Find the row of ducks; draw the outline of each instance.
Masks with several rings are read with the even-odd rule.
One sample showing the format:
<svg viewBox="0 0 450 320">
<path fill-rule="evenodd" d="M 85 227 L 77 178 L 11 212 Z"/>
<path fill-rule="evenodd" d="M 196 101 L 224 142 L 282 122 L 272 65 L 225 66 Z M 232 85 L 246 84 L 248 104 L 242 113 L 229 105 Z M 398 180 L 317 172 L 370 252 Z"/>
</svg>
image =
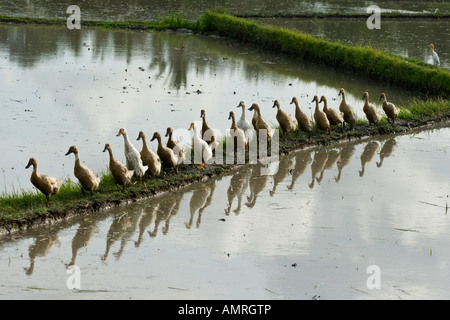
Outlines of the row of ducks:
<svg viewBox="0 0 450 320">
<path fill-rule="evenodd" d="M 159 132 L 155 132 L 150 141 L 158 140 L 158 147 L 156 153 L 148 147 L 145 133 L 141 130 L 138 135 L 137 140 L 142 140 L 143 144 L 140 152 L 136 149 L 129 139 L 128 134 L 125 128 L 121 128 L 116 136 L 123 136 L 124 140 L 124 148 L 126 164 L 122 163 L 114 157 L 110 143 L 105 144 L 103 152 L 109 151 L 109 169 L 114 177 L 116 186 L 125 188 L 126 185 L 130 184 L 133 176 L 138 177 L 141 184 L 143 176 L 147 171 L 153 178 L 161 174 L 162 167 L 173 168 L 178 172 L 178 165 L 185 162 L 185 156 L 181 145 L 172 138 L 173 130 L 169 127 L 166 132 L 166 136 L 168 140 L 166 145 L 163 144 L 161 136 Z M 30 158 L 28 163 L 25 168 L 33 167 L 33 169 L 30 180 L 35 187 L 46 196 L 47 204 L 50 202 L 50 196 L 58 193 L 63 181 L 37 171 L 37 162 L 35 158 Z M 86 166 L 81 163 L 77 146 L 71 146 L 65 155 L 75 154 L 75 159 L 74 174 L 81 186 L 82 192 L 92 192 L 98 189 L 101 179 L 97 176 Z M 212 156 L 213 150 L 218 144 L 213 135 L 207 142 L 199 137 L 197 128 L 194 121 L 188 129 L 194 131 L 194 147 L 201 148 L 200 152 L 203 163 L 199 166 L 200 170 Z M 203 119 L 202 136 L 210 129 L 205 120 L 205 111 L 202 109 L 201 116 Z"/>
<path fill-rule="evenodd" d="M 315 110 L 313 115 L 316 126 L 319 130 L 325 131 L 331 135 L 331 127 L 337 125 L 341 126 L 342 133 L 347 122 L 353 130 L 356 120 L 356 116 L 352 107 L 346 101 L 344 88 L 340 88 L 339 95 L 343 97 L 338 110 L 328 107 L 326 96 L 321 96 L 320 101 L 317 95 L 311 101 L 316 103 Z M 274 101 L 273 108 L 277 108 L 276 118 L 282 131 L 287 133 L 292 131 L 299 130 L 307 133 L 311 136 L 313 125 L 312 121 L 305 112 L 300 109 L 297 97 L 293 97 L 291 103 L 295 105 L 295 120 L 285 111 L 281 109 L 278 99 Z M 369 102 L 369 93 L 365 92 L 362 98 L 365 102 L 363 108 L 366 117 L 370 124 L 377 124 L 381 119 L 381 114 L 377 109 L 375 105 Z M 389 123 L 394 123 L 399 114 L 400 110 L 393 103 L 388 101 L 385 93 L 381 93 L 379 101 L 382 101 L 382 108 L 386 115 Z M 271 129 L 267 122 L 262 118 L 260 109 L 257 104 L 253 104 L 249 110 L 255 110 L 252 121 L 252 125 L 256 132 L 260 129 L 267 129 L 269 141 Z M 323 109 L 319 109 L 319 103 L 324 103 Z M 242 127 L 251 128 L 248 124 Z M 245 106 L 242 101 L 239 106 Z"/>
<path fill-rule="evenodd" d="M 172 139 L 173 129 L 168 127 L 165 136 L 169 138 L 165 146 L 159 132 L 155 132 L 150 141 L 157 140 L 158 144 L 156 153 L 148 147 L 145 133 L 140 131 L 136 140 L 142 140 L 142 150 L 139 152 L 130 141 L 126 129 L 122 127 L 116 136 L 123 136 L 126 164 L 122 163 L 114 157 L 110 143 L 106 143 L 103 152 L 109 152 L 109 168 L 115 180 L 116 186 L 124 188 L 131 183 L 132 176 L 137 176 L 141 185 L 143 176 L 147 171 L 151 177 L 160 176 L 162 168 L 174 168 L 178 173 L 178 166 L 185 162 L 185 154 L 180 144 Z M 254 112 L 251 124 L 245 117 L 245 104 L 242 100 L 236 108 L 242 108 L 241 118 L 236 122 L 234 112 L 230 111 L 228 119 L 232 121 L 230 129 L 234 140 L 235 152 L 237 146 L 244 146 L 247 151 L 249 141 L 252 137 L 250 132 L 255 132 L 258 139 L 260 130 L 265 129 L 267 133 L 267 138 L 269 142 L 274 132 L 268 122 L 263 119 L 258 103 L 253 103 L 248 110 Z M 353 128 L 356 118 L 353 110 L 345 99 L 345 90 L 341 88 L 339 94 L 343 97 L 338 111 L 328 107 L 326 98 L 315 96 L 312 102 L 316 102 L 314 117 L 317 128 L 331 134 L 331 125 L 341 125 L 342 132 L 346 122 Z M 213 156 L 213 151 L 218 145 L 214 131 L 207 123 L 205 110 L 201 110 L 202 125 L 199 136 L 198 128 L 195 123 L 191 123 L 189 129 L 194 131 L 193 143 L 194 155 L 201 157 L 201 164 L 197 167 L 202 170 L 204 166 Z M 287 112 L 281 109 L 279 101 L 275 100 L 273 106 L 277 108 L 276 118 L 283 133 L 298 130 L 311 134 L 313 127 L 311 119 L 300 109 L 297 98 L 293 97 L 291 104 L 295 104 L 295 122 Z M 65 155 L 75 154 L 74 176 L 79 180 L 83 192 L 92 192 L 98 189 L 101 180 L 90 169 L 81 163 L 77 146 L 71 146 Z M 35 187 L 45 195 L 48 204 L 51 195 L 57 194 L 62 184 L 62 179 L 56 179 L 48 175 L 37 172 L 37 162 L 35 158 L 30 158 L 26 168 L 33 166 L 33 170 L 30 180 Z M 370 123 L 378 123 L 382 116 L 373 104 L 369 103 L 369 95 L 366 91 L 363 96 L 365 103 L 363 109 Z M 383 92 L 380 97 L 383 102 L 383 109 L 389 119 L 394 122 L 400 110 L 393 104 L 387 101 L 386 96 Z M 319 106 L 323 101 L 324 105 L 322 111 Z"/>
</svg>

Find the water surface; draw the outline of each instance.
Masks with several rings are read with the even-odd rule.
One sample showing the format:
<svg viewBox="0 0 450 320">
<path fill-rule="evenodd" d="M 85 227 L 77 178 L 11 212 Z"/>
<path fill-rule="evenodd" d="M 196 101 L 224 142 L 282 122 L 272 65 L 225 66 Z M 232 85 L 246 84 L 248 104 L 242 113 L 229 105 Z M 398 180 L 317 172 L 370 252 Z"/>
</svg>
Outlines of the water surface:
<svg viewBox="0 0 450 320">
<path fill-rule="evenodd" d="M 118 21 L 129 20 L 153 20 L 174 13 L 181 13 L 184 18 L 195 20 L 208 9 L 226 8 L 230 13 L 243 14 L 274 14 L 278 13 L 285 14 L 328 13 L 366 13 L 367 7 L 373 5 L 373 1 L 341 0 L 328 1 L 296 0 L 288 0 L 281 2 L 248 0 L 250 1 L 224 0 L 216 0 L 212 1 L 204 0 L 188 1 L 176 0 L 166 1 L 158 0 L 150 1 L 138 0 L 125 2 L 121 1 L 73 1 L 69 4 L 65 1 L 58 0 L 54 1 L 27 2 L 16 0 L 2 0 L 0 10 L 2 14 L 13 16 L 20 16 L 54 18 L 67 18 L 66 8 L 70 5 L 79 5 L 82 15 L 82 19 L 91 20 L 114 20 Z M 437 11 L 444 13 L 449 11 L 449 4 L 443 1 L 403 1 L 377 1 L 383 12 L 408 12 L 412 13 L 433 12 Z"/>
<path fill-rule="evenodd" d="M 190 186 L 179 191 L 26 232 L 21 232 L 0 238 L 0 297 L 13 299 L 55 298 L 60 299 L 113 298 L 122 299 L 446 299 L 450 297 L 447 281 L 450 259 L 448 248 L 450 229 L 448 213 L 450 172 L 448 143 L 450 128 L 443 128 L 404 136 L 389 136 L 299 151 L 271 165 L 272 175 L 260 175 L 260 166 L 244 167 L 231 175 Z M 69 266 L 79 266 L 81 281 L 80 290 L 69 290 L 66 284 Z M 380 269 L 380 289 L 372 289 L 367 284 L 369 276 L 368 267 L 375 265 Z"/>
</svg>

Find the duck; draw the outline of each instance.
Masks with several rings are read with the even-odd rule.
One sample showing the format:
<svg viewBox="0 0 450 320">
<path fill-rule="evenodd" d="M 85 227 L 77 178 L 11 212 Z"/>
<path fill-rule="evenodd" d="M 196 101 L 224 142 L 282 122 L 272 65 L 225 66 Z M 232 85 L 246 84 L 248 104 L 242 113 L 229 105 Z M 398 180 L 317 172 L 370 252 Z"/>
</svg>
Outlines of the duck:
<svg viewBox="0 0 450 320">
<path fill-rule="evenodd" d="M 115 184 L 118 188 L 120 184 L 121 185 L 123 186 L 123 190 L 125 190 L 126 185 L 130 184 L 131 183 L 131 179 L 134 174 L 134 170 L 130 170 L 123 164 L 119 161 L 114 158 L 112 151 L 112 149 L 109 143 L 106 143 L 103 152 L 104 152 L 108 151 L 109 153 L 110 160 L 109 164 L 109 168 L 115 180 Z"/>
<path fill-rule="evenodd" d="M 197 128 L 194 122 L 192 122 L 188 130 L 194 130 L 193 145 L 195 162 L 200 163 L 199 158 L 201 154 L 201 162 L 202 162 L 198 167 L 198 169 L 203 169 L 207 162 L 207 161 L 211 159 L 213 155 L 212 151 L 212 147 L 204 140 L 199 137 L 198 129 Z"/>
<path fill-rule="evenodd" d="M 295 97 L 293 97 L 290 104 L 295 104 L 295 117 L 297 121 L 298 126 L 298 130 L 308 133 L 309 133 L 309 137 L 311 137 L 311 134 L 313 125 L 311 120 L 306 114 L 306 113 L 301 110 L 298 103 L 298 99 Z"/>
<path fill-rule="evenodd" d="M 330 127 L 330 123 L 328 119 L 326 113 L 319 109 L 319 99 L 317 95 L 316 95 L 311 102 L 316 102 L 314 117 L 315 123 L 317 128 L 321 130 L 326 131 L 328 135 L 331 135 Z"/>
<path fill-rule="evenodd" d="M 253 128 L 253 126 L 247 119 L 246 121 L 245 110 L 245 102 L 241 100 L 237 107 L 238 108 L 242 108 L 242 112 L 241 117 L 237 122 L 236 124 L 238 128 L 242 129 L 245 133 L 248 130 Z"/>
<path fill-rule="evenodd" d="M 440 64 L 440 60 L 438 54 L 434 50 L 434 46 L 433 44 L 429 44 L 429 46 L 431 49 L 431 54 L 433 61 L 433 63 L 435 66 L 439 66 Z"/>
<path fill-rule="evenodd" d="M 48 175 L 41 173 L 37 173 L 37 160 L 32 157 L 29 161 L 25 168 L 26 169 L 33 165 L 33 170 L 30 179 L 31 183 L 42 193 L 46 196 L 47 205 L 49 204 L 51 195 L 56 195 L 59 191 L 61 187 L 63 180 L 61 179 L 56 179 Z"/>
<path fill-rule="evenodd" d="M 140 156 L 142 161 L 143 166 L 147 166 L 147 172 L 148 172 L 154 177 L 159 176 L 161 172 L 161 161 L 158 155 L 148 147 L 145 134 L 143 130 L 138 133 L 137 142 L 141 139 L 143 144 L 140 152 Z"/>
<path fill-rule="evenodd" d="M 233 138 L 234 136 L 234 151 L 236 152 L 238 149 L 238 147 L 244 146 L 244 150 L 247 151 L 248 149 L 248 138 L 245 134 L 244 130 L 238 127 L 235 120 L 235 116 L 233 111 L 230 111 L 229 116 L 229 121 L 231 118 L 232 122 L 230 129 L 230 133 Z"/>
<path fill-rule="evenodd" d="M 206 119 L 206 113 L 204 109 L 202 109 L 201 112 L 202 123 L 201 134 L 202 139 L 204 139 L 208 144 L 208 145 L 215 141 L 215 134 L 213 129 L 207 124 Z"/>
<path fill-rule="evenodd" d="M 257 103 L 253 103 L 249 109 L 247 110 L 252 111 L 254 110 L 257 115 L 255 124 L 254 125 L 256 132 L 257 137 L 259 137 L 259 130 L 267 130 L 267 141 L 270 142 L 271 140 L 272 133 L 272 129 L 268 123 L 262 118 L 259 105 Z"/>
<path fill-rule="evenodd" d="M 363 101 L 365 98 L 365 104 L 364 102 L 363 110 L 370 124 L 374 123 L 375 124 L 379 122 L 381 118 L 381 114 L 377 111 L 375 104 L 369 103 L 369 93 L 365 92 L 362 98 Z"/>
<path fill-rule="evenodd" d="M 81 187 L 82 192 L 88 191 L 92 195 L 93 191 L 97 190 L 99 186 L 101 179 L 94 174 L 90 169 L 81 163 L 79 156 L 79 152 L 76 146 L 71 146 L 65 155 L 73 154 L 75 155 L 74 176 L 79 180 Z"/>
<path fill-rule="evenodd" d="M 256 124 L 258 117 L 258 112 L 255 108 L 254 110 L 251 122 L 254 130 L 257 131 Z M 249 110 L 252 108 L 247 109 Z"/>
<path fill-rule="evenodd" d="M 327 100 L 325 96 L 321 96 L 319 103 L 323 102 L 324 104 L 323 111 L 326 115 L 329 121 L 330 125 L 330 126 L 335 125 L 340 125 L 341 127 L 341 132 L 343 132 L 343 122 L 344 124 L 343 114 L 342 114 L 336 110 L 327 106 Z"/>
<path fill-rule="evenodd" d="M 158 143 L 157 153 L 161 160 L 162 164 L 163 167 L 170 168 L 175 168 L 177 173 L 178 173 L 178 160 L 172 149 L 168 147 L 163 145 L 161 141 L 161 136 L 159 132 L 154 132 L 154 134 L 151 140 L 149 141 L 153 141 L 156 139 Z"/>
<path fill-rule="evenodd" d="M 127 168 L 134 171 L 134 175 L 138 177 L 141 185 L 142 183 L 142 178 L 145 173 L 148 169 L 148 167 L 144 166 L 142 162 L 141 156 L 137 149 L 133 146 L 128 138 L 127 132 L 125 128 L 121 128 L 116 136 L 123 136 L 124 140 L 124 148 Z"/>
<path fill-rule="evenodd" d="M 339 111 L 343 113 L 344 124 L 343 124 L 345 128 L 345 123 L 351 124 L 350 125 L 352 131 L 356 121 L 356 117 L 352 107 L 346 102 L 345 96 L 345 92 L 344 88 L 341 88 L 338 95 L 342 96 L 342 99 L 339 107 Z"/>
<path fill-rule="evenodd" d="M 286 133 L 296 130 L 297 124 L 291 117 L 287 112 L 281 109 L 279 100 L 274 100 L 273 108 L 277 107 L 277 111 L 276 118 L 279 124 L 282 131 Z"/>
<path fill-rule="evenodd" d="M 393 103 L 387 101 L 386 95 L 385 93 L 381 93 L 379 100 L 379 101 L 383 100 L 382 108 L 384 111 L 388 119 L 388 123 L 389 122 L 391 122 L 389 120 L 392 120 L 392 124 L 394 123 L 396 118 L 398 117 L 400 110 L 400 109 L 396 107 Z"/>
<path fill-rule="evenodd" d="M 165 137 L 168 137 L 168 142 L 167 140 L 166 146 L 174 151 L 174 153 L 176 156 L 178 155 L 178 164 L 184 163 L 186 159 L 185 160 L 185 155 L 181 145 L 178 142 L 174 141 L 172 137 L 173 133 L 173 129 L 170 127 L 168 127 L 166 131 Z M 178 154 L 177 153 L 178 150 Z"/>
</svg>

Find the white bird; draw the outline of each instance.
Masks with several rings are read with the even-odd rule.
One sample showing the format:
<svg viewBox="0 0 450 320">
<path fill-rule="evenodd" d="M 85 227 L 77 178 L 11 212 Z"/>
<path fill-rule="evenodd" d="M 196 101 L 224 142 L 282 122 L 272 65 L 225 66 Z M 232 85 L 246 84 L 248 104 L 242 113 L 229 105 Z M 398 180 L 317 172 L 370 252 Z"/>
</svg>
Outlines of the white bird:
<svg viewBox="0 0 450 320">
<path fill-rule="evenodd" d="M 252 124 L 246 119 L 245 110 L 245 103 L 244 101 L 240 101 L 239 106 L 238 104 L 237 108 L 242 108 L 242 113 L 240 119 L 236 122 L 237 127 L 243 130 L 248 139 L 248 141 L 252 141 L 253 139 L 254 128 Z"/>
<path fill-rule="evenodd" d="M 212 148 L 207 142 L 199 137 L 198 129 L 195 125 L 195 123 L 191 123 L 191 124 L 188 130 L 189 130 L 193 129 L 194 133 L 194 140 L 193 144 L 194 152 L 194 156 L 197 160 L 199 158 L 196 158 L 201 156 L 202 165 L 201 163 L 197 168 L 201 169 L 205 166 L 207 161 L 212 158 L 213 155 Z"/>
<path fill-rule="evenodd" d="M 236 124 L 238 128 L 242 129 L 244 132 L 248 130 L 249 129 L 253 129 L 253 127 L 251 123 L 247 120 L 246 121 L 245 112 L 245 105 L 244 101 L 240 101 L 239 106 L 238 104 L 237 108 L 242 108 L 242 112 L 241 117 L 237 122 Z"/>
<path fill-rule="evenodd" d="M 139 177 L 140 183 L 142 183 L 142 178 L 146 171 L 147 171 L 148 167 L 144 166 L 140 155 L 139 151 L 133 146 L 128 138 L 127 132 L 125 128 L 121 128 L 118 133 L 117 136 L 123 135 L 124 139 L 124 145 L 126 161 L 127 168 L 130 170 L 134 170 L 134 175 Z"/>
<path fill-rule="evenodd" d="M 431 49 L 431 55 L 433 60 L 433 64 L 436 66 L 439 66 L 440 64 L 440 60 L 438 55 L 434 50 L 434 46 L 435 45 L 431 44 L 429 46 Z"/>
</svg>

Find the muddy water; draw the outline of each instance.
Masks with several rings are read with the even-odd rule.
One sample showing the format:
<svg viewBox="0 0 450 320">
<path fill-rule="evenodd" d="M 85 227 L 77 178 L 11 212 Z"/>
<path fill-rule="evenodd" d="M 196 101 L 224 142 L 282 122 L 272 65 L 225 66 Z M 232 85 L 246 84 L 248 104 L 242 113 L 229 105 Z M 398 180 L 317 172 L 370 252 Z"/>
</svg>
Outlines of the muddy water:
<svg viewBox="0 0 450 320">
<path fill-rule="evenodd" d="M 450 172 L 448 143 L 450 128 L 443 128 L 404 136 L 388 136 L 377 139 L 343 143 L 333 148 L 325 147 L 299 151 L 271 165 L 271 175 L 260 176 L 261 166 L 245 167 L 231 175 L 197 184 L 170 194 L 110 209 L 98 213 L 26 232 L 0 238 L 0 297 L 16 299 L 48 298 L 67 299 L 95 298 L 176 299 L 438 299 L 448 299 L 450 295 L 447 282 L 450 259 L 448 248 L 450 225 L 448 213 Z M 77 268 L 80 281 L 78 289 L 67 289 L 73 286 L 71 268 Z"/>
<path fill-rule="evenodd" d="M 185 146 L 191 137 L 185 135 L 191 122 L 200 120 L 200 110 L 205 109 L 207 122 L 220 133 L 224 134 L 231 124 L 227 114 L 233 109 L 239 118 L 242 110 L 235 108 L 243 99 L 249 107 L 253 101 L 260 104 L 264 118 L 276 126 L 275 111 L 272 107 L 274 98 L 280 100 L 282 107 L 293 116 L 295 107 L 289 104 L 293 96 L 297 96 L 301 108 L 311 116 L 315 107 L 311 101 L 314 95 L 326 95 L 330 107 L 338 108 L 340 102 L 339 89 L 343 86 L 347 92 L 347 100 L 354 108 L 358 116 L 363 116 L 361 99 L 364 91 L 370 91 L 374 103 L 381 107 L 377 99 L 381 92 L 386 92 L 389 99 L 398 104 L 406 104 L 415 96 L 415 92 L 407 92 L 349 74 L 320 68 L 310 64 L 302 64 L 294 59 L 261 52 L 213 37 L 201 37 L 193 34 L 95 30 L 89 29 L 71 30 L 61 27 L 15 26 L 2 25 L 0 29 L 0 113 L 0 127 L 2 156 L 0 160 L 0 192 L 19 192 L 32 189 L 29 179 L 32 170 L 24 170 L 30 156 L 37 159 L 39 171 L 53 176 L 73 179 L 73 156 L 64 156 L 71 145 L 77 145 L 81 160 L 96 173 L 105 172 L 109 160 L 107 154 L 102 153 L 105 143 L 110 143 L 116 158 L 124 162 L 123 139 L 116 136 L 120 127 L 126 128 L 132 141 L 140 151 L 141 141 L 136 141 L 139 130 L 145 131 L 149 140 L 156 130 L 163 134 L 170 125 Z M 156 149 L 156 143 L 150 141 L 150 147 Z M 247 111 L 247 118 L 253 116 Z"/>
</svg>

